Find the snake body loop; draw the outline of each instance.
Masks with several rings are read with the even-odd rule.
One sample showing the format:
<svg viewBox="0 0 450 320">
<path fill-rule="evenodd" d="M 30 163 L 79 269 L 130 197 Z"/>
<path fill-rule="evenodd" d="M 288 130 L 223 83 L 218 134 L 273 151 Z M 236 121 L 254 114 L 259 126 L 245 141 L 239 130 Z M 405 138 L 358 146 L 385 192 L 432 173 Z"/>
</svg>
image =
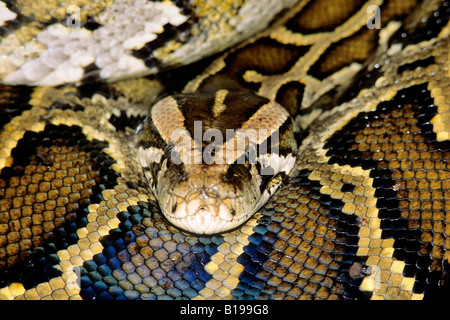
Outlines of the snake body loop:
<svg viewBox="0 0 450 320">
<path fill-rule="evenodd" d="M 74 1 L 41 1 L 38 7 L 31 1 L 0 1 L 0 299 L 111 300 L 171 299 L 300 300 L 381 300 L 447 299 L 450 295 L 449 283 L 450 115 L 449 32 L 450 4 L 448 0 L 410 0 L 328 1 L 324 0 L 154 1 Z"/>
</svg>

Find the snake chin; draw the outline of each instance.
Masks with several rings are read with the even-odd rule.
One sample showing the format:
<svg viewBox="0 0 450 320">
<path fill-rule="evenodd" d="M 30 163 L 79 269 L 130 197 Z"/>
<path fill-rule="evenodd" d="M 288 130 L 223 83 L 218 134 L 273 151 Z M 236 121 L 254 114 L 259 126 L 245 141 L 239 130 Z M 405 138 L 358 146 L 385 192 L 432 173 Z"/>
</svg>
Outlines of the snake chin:
<svg viewBox="0 0 450 320">
<path fill-rule="evenodd" d="M 233 180 L 229 182 L 230 176 L 226 165 L 213 165 L 209 166 L 197 165 L 186 165 L 179 169 L 183 172 L 182 176 L 174 170 L 164 170 L 167 166 L 162 166 L 154 191 L 160 205 L 161 210 L 166 219 L 178 228 L 197 234 L 214 234 L 226 232 L 237 227 L 244 222 L 259 208 L 261 201 L 261 192 L 255 179 L 251 179 L 248 169 L 243 166 L 240 170 L 240 184 Z M 236 170 L 231 173 L 237 174 Z"/>
<path fill-rule="evenodd" d="M 176 226 L 187 231 L 198 234 L 215 234 L 228 231 L 237 227 L 247 220 L 251 215 L 251 213 L 238 216 L 235 216 L 235 206 L 230 206 L 231 199 L 222 200 L 215 197 L 210 197 L 204 194 L 201 194 L 188 202 L 184 201 L 178 204 L 176 211 L 172 214 L 163 210 L 167 220 Z M 178 203 L 181 198 L 178 197 L 173 197 L 171 198 L 177 198 Z M 234 199 L 234 203 L 239 202 Z"/>
</svg>

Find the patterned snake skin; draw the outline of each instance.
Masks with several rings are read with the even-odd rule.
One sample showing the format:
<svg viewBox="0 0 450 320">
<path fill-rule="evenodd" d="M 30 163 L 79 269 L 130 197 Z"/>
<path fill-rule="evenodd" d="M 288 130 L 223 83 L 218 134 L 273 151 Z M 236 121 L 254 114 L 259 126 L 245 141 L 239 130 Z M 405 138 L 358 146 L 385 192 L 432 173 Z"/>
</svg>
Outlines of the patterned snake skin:
<svg viewBox="0 0 450 320">
<path fill-rule="evenodd" d="M 187 1 L 58 1 L 4 1 L 0 1 L 0 164 L 0 299 L 96 299 L 111 300 L 162 299 L 239 299 L 402 300 L 450 298 L 450 40 L 450 2 L 446 0 L 370 1 Z M 154 102 L 160 97 L 180 91 L 189 93 L 219 89 L 251 91 L 285 106 L 301 128 L 296 168 L 269 201 L 241 227 L 222 234 L 198 236 L 174 227 L 163 217 L 136 156 L 137 130 Z"/>
</svg>

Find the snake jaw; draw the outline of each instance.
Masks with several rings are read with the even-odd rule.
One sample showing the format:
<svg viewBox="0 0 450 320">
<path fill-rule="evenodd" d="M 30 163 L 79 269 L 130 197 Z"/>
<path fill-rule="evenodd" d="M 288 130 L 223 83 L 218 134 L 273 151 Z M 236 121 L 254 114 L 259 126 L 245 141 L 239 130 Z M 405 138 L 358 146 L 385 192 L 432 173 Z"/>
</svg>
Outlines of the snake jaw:
<svg viewBox="0 0 450 320">
<path fill-rule="evenodd" d="M 223 232 L 233 228 L 237 226 L 241 223 L 246 220 L 249 215 L 236 216 L 236 212 L 239 212 L 237 206 L 238 202 L 236 197 L 221 199 L 219 195 L 213 192 L 193 190 L 184 198 L 173 195 L 171 197 L 171 204 L 162 208 L 164 214 L 169 221 L 176 226 L 188 231 L 199 234 L 213 234 Z M 172 211 L 167 210 L 172 206 Z"/>
</svg>

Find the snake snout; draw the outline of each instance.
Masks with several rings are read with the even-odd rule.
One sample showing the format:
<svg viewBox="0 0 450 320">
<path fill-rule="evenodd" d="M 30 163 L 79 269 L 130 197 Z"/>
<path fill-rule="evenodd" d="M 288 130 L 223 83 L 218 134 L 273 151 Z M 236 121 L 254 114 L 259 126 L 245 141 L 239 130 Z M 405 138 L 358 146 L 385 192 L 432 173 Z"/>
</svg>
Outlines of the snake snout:
<svg viewBox="0 0 450 320">
<path fill-rule="evenodd" d="M 168 200 L 162 209 L 164 214 L 168 220 L 176 226 L 188 231 L 198 234 L 211 234 L 224 232 L 234 228 L 248 217 L 239 209 L 243 208 L 242 200 L 234 194 L 225 194 L 219 190 L 215 190 L 210 188 L 203 187 L 199 188 L 192 188 L 181 196 L 173 193 L 167 197 Z"/>
</svg>

